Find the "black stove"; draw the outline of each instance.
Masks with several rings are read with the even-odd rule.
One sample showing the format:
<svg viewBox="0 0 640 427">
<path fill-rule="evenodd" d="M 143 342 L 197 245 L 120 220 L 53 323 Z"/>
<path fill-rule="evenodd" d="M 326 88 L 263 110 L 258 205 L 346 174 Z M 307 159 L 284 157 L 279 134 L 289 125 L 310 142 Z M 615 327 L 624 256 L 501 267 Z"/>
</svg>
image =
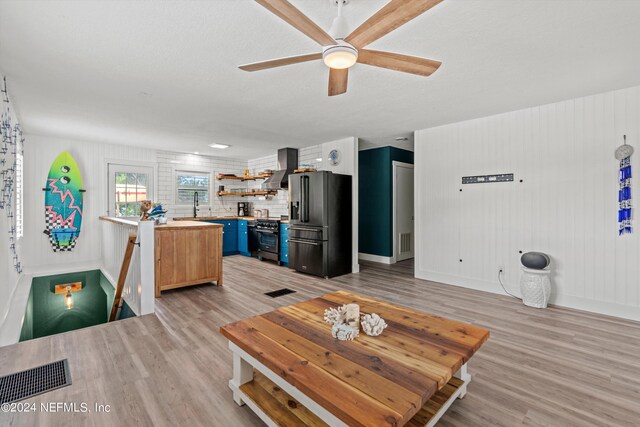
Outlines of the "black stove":
<svg viewBox="0 0 640 427">
<path fill-rule="evenodd" d="M 260 218 L 256 220 L 256 231 L 258 235 L 258 246 L 257 255 L 260 260 L 267 259 L 275 261 L 280 265 L 280 252 L 279 225 L 280 221 L 275 219 L 262 219 Z"/>
<path fill-rule="evenodd" d="M 279 222 L 281 221 L 274 219 L 262 219 L 260 218 L 256 220 L 256 225 L 257 229 L 274 231 L 278 232 L 279 230 Z"/>
</svg>

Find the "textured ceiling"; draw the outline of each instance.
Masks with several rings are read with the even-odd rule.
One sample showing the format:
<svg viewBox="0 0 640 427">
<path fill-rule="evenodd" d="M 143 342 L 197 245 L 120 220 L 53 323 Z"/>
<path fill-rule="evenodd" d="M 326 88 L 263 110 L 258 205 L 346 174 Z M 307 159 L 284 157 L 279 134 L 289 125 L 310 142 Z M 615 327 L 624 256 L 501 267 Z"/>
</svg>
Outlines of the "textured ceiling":
<svg viewBox="0 0 640 427">
<path fill-rule="evenodd" d="M 327 70 L 321 61 L 252 73 L 237 70 L 238 64 L 317 51 L 315 43 L 251 0 L 186 1 L 26 1 L 0 0 L 0 71 L 6 75 L 26 132 L 184 151 L 193 151 L 239 158 L 255 158 L 285 146 L 301 147 L 349 136 L 373 139 L 452 122 L 640 84 L 640 56 L 637 42 L 640 32 L 640 0 L 447 0 L 369 47 L 442 60 L 444 64 L 430 79 L 358 64 L 351 69 L 347 95 L 327 97 Z M 326 29 L 337 9 L 326 0 L 294 0 L 295 5 Z M 353 28 L 386 3 L 380 0 L 352 0 L 344 12 Z M 225 151 L 209 149 L 206 144 L 215 142 L 233 145 Z"/>
</svg>

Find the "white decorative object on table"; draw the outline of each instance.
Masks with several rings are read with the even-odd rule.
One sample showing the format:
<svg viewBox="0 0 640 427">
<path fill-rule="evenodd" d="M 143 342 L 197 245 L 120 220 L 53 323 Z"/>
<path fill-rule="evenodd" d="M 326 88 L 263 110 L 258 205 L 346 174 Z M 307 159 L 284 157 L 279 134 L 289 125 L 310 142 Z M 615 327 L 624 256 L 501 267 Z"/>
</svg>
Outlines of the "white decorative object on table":
<svg viewBox="0 0 640 427">
<path fill-rule="evenodd" d="M 358 304 L 347 304 L 345 307 L 345 316 L 344 323 L 350 326 L 354 329 L 359 331 L 360 323 L 360 308 Z"/>
<path fill-rule="evenodd" d="M 327 323 L 332 324 L 332 336 L 340 340 L 352 340 L 359 336 L 360 314 L 360 309 L 358 304 L 346 304 L 336 308 L 331 307 L 325 310 L 324 315 L 324 321 Z"/>
<path fill-rule="evenodd" d="M 520 287 L 523 303 L 528 306 L 536 308 L 546 308 L 551 294 L 551 285 L 549 277 L 550 273 L 550 269 L 545 269 L 539 270 L 522 267 L 522 272 L 520 280 Z"/>
<path fill-rule="evenodd" d="M 361 321 L 362 329 L 366 335 L 373 336 L 379 336 L 388 325 L 386 323 L 377 313 L 373 313 L 371 314 L 367 314 L 363 316 Z"/>
<path fill-rule="evenodd" d="M 340 324 L 344 323 L 346 316 L 346 305 L 341 306 L 336 309 L 332 307 L 325 310 L 324 315 L 324 320 L 325 322 L 333 325 Z"/>
<path fill-rule="evenodd" d="M 332 328 L 332 335 L 333 337 L 343 341 L 346 340 L 352 340 L 359 336 L 359 331 L 350 326 L 346 324 L 342 323 L 343 324 L 334 324 Z"/>
</svg>

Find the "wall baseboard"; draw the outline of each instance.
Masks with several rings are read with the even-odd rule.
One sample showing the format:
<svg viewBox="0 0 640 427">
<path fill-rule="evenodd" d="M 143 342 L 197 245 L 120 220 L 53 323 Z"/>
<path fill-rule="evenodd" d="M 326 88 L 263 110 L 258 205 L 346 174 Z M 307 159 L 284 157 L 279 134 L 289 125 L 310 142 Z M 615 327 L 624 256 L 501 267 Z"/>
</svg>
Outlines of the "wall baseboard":
<svg viewBox="0 0 640 427">
<path fill-rule="evenodd" d="M 565 295 L 552 294 L 549 304 L 584 311 L 630 320 L 640 321 L 640 308 L 632 306 Z M 415 277 L 419 279 L 477 290 L 503 295 L 507 295 L 502 289 L 498 283 L 489 282 L 423 270 L 416 270 Z"/>
<path fill-rule="evenodd" d="M 358 253 L 358 259 L 361 260 L 374 262 L 386 264 L 394 264 L 396 260 L 392 257 L 388 257 L 371 254 L 363 253 Z"/>
</svg>

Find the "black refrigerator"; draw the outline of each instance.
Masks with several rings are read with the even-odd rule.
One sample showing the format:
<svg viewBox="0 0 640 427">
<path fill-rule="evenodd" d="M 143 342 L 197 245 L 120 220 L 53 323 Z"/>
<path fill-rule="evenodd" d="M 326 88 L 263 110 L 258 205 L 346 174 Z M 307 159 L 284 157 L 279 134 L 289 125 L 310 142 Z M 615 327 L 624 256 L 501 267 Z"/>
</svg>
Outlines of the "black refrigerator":
<svg viewBox="0 0 640 427">
<path fill-rule="evenodd" d="M 337 174 L 327 171 L 306 173 L 294 174 L 289 175 L 289 252 L 289 267 L 301 272 L 327 278 L 352 272 L 352 176 Z"/>
</svg>

